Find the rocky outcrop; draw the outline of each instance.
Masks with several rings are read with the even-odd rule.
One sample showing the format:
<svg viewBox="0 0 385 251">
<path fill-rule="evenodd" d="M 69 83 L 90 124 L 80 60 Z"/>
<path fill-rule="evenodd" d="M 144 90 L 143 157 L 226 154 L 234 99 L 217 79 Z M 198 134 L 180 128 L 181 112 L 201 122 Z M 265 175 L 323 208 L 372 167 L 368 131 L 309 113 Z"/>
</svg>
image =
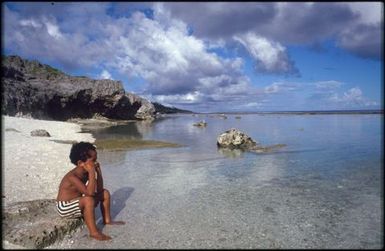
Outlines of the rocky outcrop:
<svg viewBox="0 0 385 251">
<path fill-rule="evenodd" d="M 221 134 L 217 137 L 217 145 L 219 148 L 232 149 L 237 149 L 259 153 L 271 152 L 272 151 L 279 148 L 286 146 L 285 144 L 279 144 L 268 146 L 263 146 L 259 143 L 255 141 L 250 137 L 244 133 L 234 128 L 231 129 Z"/>
<path fill-rule="evenodd" d="M 162 114 L 166 114 L 183 113 L 192 113 L 192 111 L 187 110 L 179 109 L 175 107 L 168 107 L 156 102 L 151 103 L 154 105 L 156 113 Z"/>
<path fill-rule="evenodd" d="M 155 107 L 147 100 L 131 93 L 126 93 L 121 82 L 122 81 L 104 80 L 96 80 L 85 77 L 76 77 L 70 76 L 62 72 L 47 65 L 44 65 L 36 61 L 25 60 L 17 56 L 3 56 L 2 61 L 2 77 L 3 93 L 2 114 L 13 116 L 27 116 L 42 119 L 67 120 L 71 118 L 92 118 L 96 113 L 110 119 L 142 119 L 153 118 L 155 113 Z"/>
<path fill-rule="evenodd" d="M 48 246 L 56 241 L 62 239 L 67 234 L 72 232 L 84 224 L 82 218 L 66 219 L 60 217 L 56 210 L 56 204 L 54 199 L 49 199 L 47 200 L 37 200 L 13 203 L 3 208 L 3 214 L 2 219 L 3 229 L 2 236 L 4 241 L 30 249 L 40 249 Z"/>
<path fill-rule="evenodd" d="M 220 147 L 228 148 L 233 149 L 242 149 L 246 150 L 254 148 L 258 143 L 256 142 L 250 137 L 244 133 L 234 128 L 233 128 L 218 136 L 217 141 L 217 145 Z"/>
</svg>

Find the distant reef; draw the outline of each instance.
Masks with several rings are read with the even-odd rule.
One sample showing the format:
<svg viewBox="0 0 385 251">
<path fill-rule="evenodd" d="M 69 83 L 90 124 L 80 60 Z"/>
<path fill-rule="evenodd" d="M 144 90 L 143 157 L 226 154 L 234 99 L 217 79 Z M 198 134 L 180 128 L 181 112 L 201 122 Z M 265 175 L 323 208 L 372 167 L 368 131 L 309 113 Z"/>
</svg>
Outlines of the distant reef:
<svg viewBox="0 0 385 251">
<path fill-rule="evenodd" d="M 180 109 L 173 107 L 168 107 L 156 102 L 151 103 L 153 104 L 157 113 L 165 114 L 182 113 L 193 113 L 192 111 Z"/>
<path fill-rule="evenodd" d="M 159 106 L 163 110 L 157 111 L 153 103 L 139 96 L 125 91 L 121 81 L 107 80 L 96 80 L 81 76 L 70 76 L 61 71 L 34 60 L 32 61 L 24 59 L 18 56 L 6 56 L 2 55 L 2 83 L 3 91 L 2 114 L 12 116 L 26 116 L 41 119 L 48 119 L 64 121 L 73 118 L 91 118 L 96 115 L 105 117 L 109 119 L 126 120 L 136 119 L 141 120 L 154 118 L 156 113 L 171 109 L 164 106 Z"/>
</svg>

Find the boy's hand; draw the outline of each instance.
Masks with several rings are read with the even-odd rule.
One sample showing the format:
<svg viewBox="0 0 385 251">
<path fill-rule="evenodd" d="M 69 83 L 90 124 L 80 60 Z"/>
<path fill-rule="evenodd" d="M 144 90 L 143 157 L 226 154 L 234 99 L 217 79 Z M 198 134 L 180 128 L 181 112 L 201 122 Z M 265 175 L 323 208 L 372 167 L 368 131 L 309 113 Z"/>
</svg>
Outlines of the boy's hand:
<svg viewBox="0 0 385 251">
<path fill-rule="evenodd" d="M 93 160 L 91 159 L 87 159 L 87 161 L 86 161 L 84 166 L 85 170 L 89 173 L 93 171 L 95 171 L 95 165 Z"/>
</svg>

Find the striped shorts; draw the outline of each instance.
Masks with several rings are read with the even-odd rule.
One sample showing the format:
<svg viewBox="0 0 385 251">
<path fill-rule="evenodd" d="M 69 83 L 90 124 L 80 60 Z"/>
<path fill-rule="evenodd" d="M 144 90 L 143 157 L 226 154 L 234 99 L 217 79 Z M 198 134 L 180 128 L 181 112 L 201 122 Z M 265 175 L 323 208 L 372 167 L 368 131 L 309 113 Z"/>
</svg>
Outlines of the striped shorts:
<svg viewBox="0 0 385 251">
<path fill-rule="evenodd" d="M 66 218 L 71 218 L 80 217 L 82 216 L 81 211 L 79 204 L 79 199 L 75 199 L 77 200 L 69 201 L 57 201 L 56 203 L 56 207 L 58 212 L 61 217 Z"/>
</svg>

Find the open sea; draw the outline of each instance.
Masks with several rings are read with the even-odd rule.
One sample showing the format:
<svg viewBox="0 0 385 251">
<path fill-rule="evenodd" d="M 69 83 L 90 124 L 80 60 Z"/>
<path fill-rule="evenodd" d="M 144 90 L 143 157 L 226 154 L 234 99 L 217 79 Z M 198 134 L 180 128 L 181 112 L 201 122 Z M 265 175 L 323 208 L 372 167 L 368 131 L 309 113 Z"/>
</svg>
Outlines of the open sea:
<svg viewBox="0 0 385 251">
<path fill-rule="evenodd" d="M 126 249 L 147 248 L 272 248 L 293 249 L 312 248 L 377 249 L 383 247 L 384 231 L 383 198 L 383 114 L 319 114 L 313 115 L 279 114 L 227 114 L 225 119 L 213 114 L 203 114 L 197 115 L 186 114 L 182 115 L 170 115 L 152 122 L 138 122 L 92 131 L 96 139 L 117 138 L 131 138 L 166 141 L 184 145 L 178 148 L 165 148 L 111 152 L 98 151 L 98 159 L 101 164 L 105 187 L 110 190 L 112 197 L 112 215 L 114 219 L 127 221 L 125 226 L 102 226 L 101 213 L 97 213 L 98 225 L 104 233 L 113 237 L 112 241 L 102 242 L 88 238 L 88 229 L 84 227 L 53 247 L 60 248 L 83 248 L 98 249 L 122 248 Z M 259 154 L 249 152 L 217 150 L 216 137 L 230 128 L 237 128 L 263 145 L 284 144 L 288 145 L 272 153 Z M 202 120 L 207 121 L 207 127 L 201 128 L 192 125 Z"/>
</svg>

